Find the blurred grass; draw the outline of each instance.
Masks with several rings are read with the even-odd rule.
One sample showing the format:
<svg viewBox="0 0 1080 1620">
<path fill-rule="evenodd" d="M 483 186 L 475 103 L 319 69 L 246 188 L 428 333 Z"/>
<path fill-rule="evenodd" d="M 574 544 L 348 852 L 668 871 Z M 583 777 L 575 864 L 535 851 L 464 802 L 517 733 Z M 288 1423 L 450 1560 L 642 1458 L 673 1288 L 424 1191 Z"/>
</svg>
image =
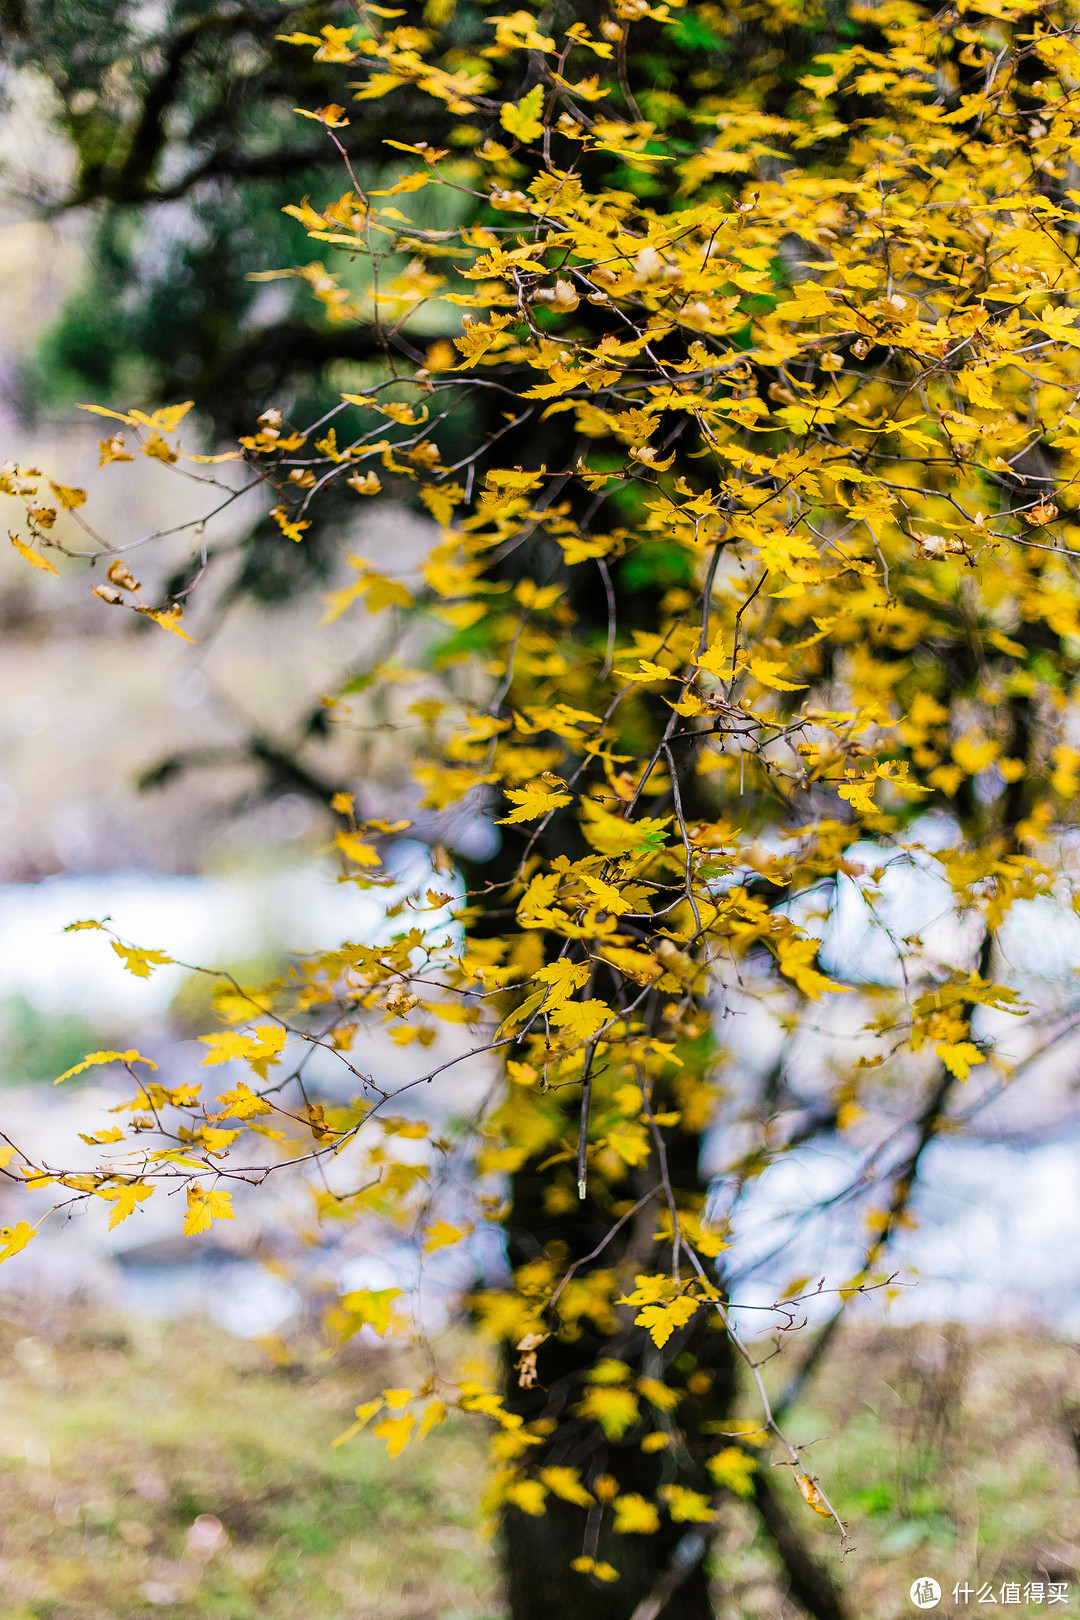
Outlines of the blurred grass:
<svg viewBox="0 0 1080 1620">
<path fill-rule="evenodd" d="M 484 1437 L 472 1422 L 451 1422 L 393 1462 L 371 1434 L 330 1449 L 358 1401 L 402 1372 L 375 1350 L 350 1362 L 274 1367 L 266 1352 L 196 1320 L 158 1324 L 7 1302 L 0 1312 L 0 1610 L 3 1620 L 142 1620 L 156 1613 L 197 1620 L 490 1620 L 502 1613 L 491 1550 L 476 1532 L 476 1508 L 484 1473 Z M 1039 1336 L 922 1327 L 851 1330 L 787 1427 L 850 1526 L 850 1551 L 841 1558 L 827 1526 L 802 1506 L 783 1468 L 772 1473 L 789 1513 L 842 1581 L 853 1620 L 887 1620 L 912 1612 L 907 1589 L 917 1574 L 938 1578 L 949 1610 L 954 1581 L 1069 1580 L 1068 1614 L 1080 1599 L 1080 1470 L 1076 1441 L 1080 1364 L 1076 1347 Z M 730 1503 L 713 1559 L 719 1620 L 781 1619 L 798 1613 L 784 1594 L 775 1554 L 746 1506 Z M 190 1539 L 207 1528 L 221 1542 L 204 1561 L 192 1555 Z"/>
<path fill-rule="evenodd" d="M 1042 1333 L 998 1332 L 955 1325 L 850 1328 L 784 1427 L 849 1527 L 848 1550 L 841 1556 L 828 1523 L 791 1505 L 788 1510 L 845 1590 L 852 1620 L 889 1620 L 914 1613 L 908 1587 L 919 1576 L 934 1576 L 943 1589 L 942 1611 L 997 1612 L 979 1605 L 953 1603 L 953 1585 L 991 1583 L 999 1608 L 1004 1581 L 1069 1582 L 1068 1602 L 1051 1613 L 1076 1613 L 1080 1592 L 1080 1353 Z M 713 1560 L 720 1591 L 719 1620 L 798 1613 L 776 1597 L 776 1559 L 748 1510 L 733 1510 Z M 778 1467 L 773 1473 L 788 1505 L 795 1498 Z M 1009 1606 L 1018 1615 L 1047 1611 L 1043 1604 Z M 767 1366 L 766 1377 L 778 1387 L 784 1380 Z"/>
<path fill-rule="evenodd" d="M 449 1423 L 398 1465 L 388 1460 L 383 1444 L 369 1435 L 331 1450 L 365 1389 L 356 1366 L 332 1368 L 316 1378 L 273 1369 L 261 1348 L 230 1338 L 202 1322 L 124 1325 L 76 1316 L 27 1326 L 26 1320 L 0 1320 L 0 1611 L 5 1620 L 115 1620 L 166 1612 L 180 1620 L 390 1620 L 483 1620 L 497 1612 L 489 1547 L 474 1533 L 474 1516 L 483 1470 L 481 1433 L 467 1422 Z M 229 1539 L 202 1568 L 186 1554 L 190 1526 L 202 1514 L 220 1520 Z"/>
<path fill-rule="evenodd" d="M 70 1013 L 58 1014 L 41 1010 L 23 995 L 15 994 L 0 999 L 0 1084 L 22 1084 L 38 1080 L 51 1081 L 81 1060 L 87 1051 L 103 1044 L 102 1032 L 92 1021 Z"/>
</svg>

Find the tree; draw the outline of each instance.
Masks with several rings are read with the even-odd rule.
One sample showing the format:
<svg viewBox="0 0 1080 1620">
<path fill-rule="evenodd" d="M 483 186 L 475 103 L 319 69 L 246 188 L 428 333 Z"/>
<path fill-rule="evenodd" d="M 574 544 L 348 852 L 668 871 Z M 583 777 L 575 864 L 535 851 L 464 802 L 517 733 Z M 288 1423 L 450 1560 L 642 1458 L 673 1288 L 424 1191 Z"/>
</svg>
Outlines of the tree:
<svg viewBox="0 0 1080 1620">
<path fill-rule="evenodd" d="M 465 894 L 421 885 L 395 943 L 322 952 L 270 987 L 222 982 L 206 1063 L 248 1062 L 252 1074 L 216 1100 L 140 1077 L 132 1103 L 136 1156 L 123 1171 L 10 1161 L 7 1169 L 112 1203 L 118 1221 L 161 1184 L 187 1184 L 189 1231 L 231 1215 L 229 1181 L 249 1177 L 249 1129 L 302 1128 L 304 1156 L 328 1167 L 317 1202 L 326 1221 L 375 1213 L 413 1224 L 430 1253 L 487 1219 L 503 1226 L 514 1279 L 471 1300 L 478 1323 L 501 1347 L 502 1387 L 439 1365 L 418 1389 L 385 1391 L 357 1409 L 395 1453 L 455 1405 L 490 1417 L 511 1610 L 525 1620 L 552 1606 L 598 1620 L 710 1613 L 702 1555 L 726 1499 L 752 1496 L 781 1553 L 794 1596 L 812 1615 L 839 1615 L 842 1600 L 792 1520 L 800 1501 L 830 1519 L 829 1493 L 784 1434 L 783 1413 L 828 1346 L 846 1300 L 889 1281 L 887 1252 L 933 1137 L 959 1125 L 961 1083 L 983 1096 L 1009 1079 L 1008 1016 L 1027 1012 L 998 935 L 1016 903 L 1071 895 L 1070 832 L 1080 771 L 1072 696 L 1079 631 L 1074 573 L 1077 371 L 1072 164 L 1077 53 L 1068 8 L 1020 5 L 938 15 L 907 0 L 804 18 L 623 0 L 610 17 L 429 7 L 416 23 L 364 7 L 358 23 L 291 29 L 291 48 L 340 65 L 335 98 L 303 110 L 338 156 L 347 190 L 291 204 L 321 257 L 261 272 L 307 284 L 337 325 L 362 327 L 382 367 L 314 423 L 272 400 L 233 456 L 271 492 L 277 530 L 302 548 L 323 500 L 407 491 L 439 528 L 418 585 L 391 556 L 360 557 L 329 609 L 387 615 L 393 648 L 341 689 L 342 703 L 374 693 L 412 751 L 421 808 L 437 815 L 466 800 L 495 809 L 503 844 L 484 866 L 463 864 Z M 803 1130 L 866 1134 L 868 1173 L 881 1194 L 855 1275 L 829 1281 L 836 1307 L 775 1407 L 732 1318 L 730 1231 L 712 1220 L 698 1152 L 725 1066 L 717 1015 L 744 1010 L 788 1032 L 815 1026 L 849 1051 Z M 349 1056 L 358 1021 L 378 1018 L 422 1046 L 442 1019 L 464 1023 L 507 1070 L 497 1101 L 433 1143 L 427 1169 L 395 1154 L 398 1139 L 422 1131 Z M 350 155 L 354 117 L 396 102 L 428 105 L 437 145 L 397 120 L 398 179 L 367 186 Z M 4 475 L 28 506 L 23 553 L 40 567 L 67 541 L 85 494 L 28 472 Z M 939 871 L 967 928 L 928 943 L 889 917 L 897 874 L 915 864 Z M 341 790 L 331 797 L 345 879 L 378 886 L 386 840 L 402 829 Z M 182 407 L 112 413 L 102 456 L 184 457 Z M 761 1096 L 761 1137 L 727 1174 L 752 1179 L 800 1140 L 772 1123 L 798 1086 L 782 1058 Z M 333 1048 L 364 1088 L 353 1108 L 327 1111 L 303 1091 L 303 1060 L 314 1044 Z M 834 924 L 852 895 L 893 956 L 887 971 L 845 954 Z M 389 1329 L 395 1291 L 357 1290 L 331 1311 L 331 1333 Z M 118 550 L 105 597 L 183 634 L 177 603 L 144 604 Z M 438 1195 L 468 1164 L 474 1184 L 468 1217 L 443 1218 Z M 807 70 L 786 81 L 764 48 L 791 27 Z M 817 1287 L 796 1280 L 774 1319 L 794 1324 Z M 1032 1017 L 1013 1044 L 1030 1067 L 1047 1035 Z M 156 953 L 114 940 L 131 972 L 152 972 Z M 406 657 L 442 682 L 416 700 Z M 423 326 L 463 309 L 453 342 Z M 703 43 L 708 67 L 664 77 Z"/>
</svg>

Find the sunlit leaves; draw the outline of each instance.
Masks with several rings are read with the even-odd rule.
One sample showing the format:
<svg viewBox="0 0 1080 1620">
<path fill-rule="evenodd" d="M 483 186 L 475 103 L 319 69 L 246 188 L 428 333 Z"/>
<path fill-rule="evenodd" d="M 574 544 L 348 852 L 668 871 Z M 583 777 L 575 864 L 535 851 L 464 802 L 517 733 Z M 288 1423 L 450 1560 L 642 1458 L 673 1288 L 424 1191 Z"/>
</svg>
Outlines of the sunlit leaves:
<svg viewBox="0 0 1080 1620">
<path fill-rule="evenodd" d="M 659 1513 L 655 1504 L 637 1493 L 627 1493 L 617 1497 L 614 1503 L 614 1528 L 617 1534 L 625 1535 L 629 1534 L 652 1535 L 661 1527 Z"/>
<path fill-rule="evenodd" d="M 582 1485 L 578 1469 L 567 1466 L 550 1466 L 541 1470 L 539 1476 L 543 1484 L 554 1494 L 562 1499 L 582 1507 L 590 1507 L 595 1499 L 587 1489 Z"/>
<path fill-rule="evenodd" d="M 272 1112 L 272 1105 L 255 1094 L 245 1082 L 240 1081 L 234 1090 L 223 1093 L 217 1100 L 222 1111 L 216 1118 L 247 1119 Z"/>
<path fill-rule="evenodd" d="M 198 1235 L 209 1230 L 214 1220 L 235 1220 L 231 1194 L 227 1189 L 208 1188 L 198 1183 L 190 1183 L 187 1190 L 187 1207 L 182 1229 L 186 1235 Z"/>
<path fill-rule="evenodd" d="M 36 1234 L 36 1230 L 26 1220 L 21 1220 L 12 1226 L 0 1226 L 0 1262 L 11 1258 L 22 1251 Z"/>
<path fill-rule="evenodd" d="M 117 1186 L 95 1189 L 96 1195 L 112 1205 L 108 1226 L 110 1231 L 129 1217 L 140 1204 L 152 1196 L 154 1189 L 152 1185 L 135 1181 L 121 1183 Z"/>
<path fill-rule="evenodd" d="M 396 1458 L 404 1448 L 411 1436 L 415 1420 L 411 1412 L 397 1416 L 386 1416 L 373 1426 L 373 1432 L 385 1441 L 388 1454 L 391 1458 Z"/>
<path fill-rule="evenodd" d="M 259 1077 L 265 1079 L 269 1066 L 278 1062 L 287 1040 L 287 1031 L 279 1025 L 259 1024 L 250 1035 L 237 1031 L 221 1032 L 199 1037 L 210 1049 L 201 1066 L 215 1066 L 229 1061 L 240 1060 L 248 1062 Z"/>
<path fill-rule="evenodd" d="M 522 789 L 509 789 L 506 796 L 514 807 L 508 816 L 500 818 L 500 824 L 513 824 L 536 820 L 552 811 L 572 802 L 572 795 L 548 787 L 540 783 L 534 783 Z"/>
<path fill-rule="evenodd" d="M 544 131 L 541 116 L 544 98 L 544 86 L 538 83 L 518 104 L 505 104 L 500 111 L 501 126 L 512 135 L 525 142 L 533 141 Z"/>
<path fill-rule="evenodd" d="M 36 569 L 40 570 L 59 577 L 59 571 L 49 559 L 25 544 L 14 534 L 9 532 L 9 538 L 12 545 L 17 552 Z"/>
<path fill-rule="evenodd" d="M 121 959 L 126 970 L 137 977 L 148 978 L 156 967 L 172 963 L 173 959 L 159 950 L 149 950 L 127 945 L 119 941 L 112 941 L 112 948 Z"/>
<path fill-rule="evenodd" d="M 363 1327 L 371 1328 L 378 1336 L 384 1336 L 390 1329 L 393 1303 L 403 1294 L 401 1289 L 392 1287 L 380 1290 L 364 1289 L 351 1291 L 341 1296 L 337 1306 L 331 1309 L 330 1324 L 336 1333 L 343 1337 L 349 1337 Z"/>
<path fill-rule="evenodd" d="M 831 1510 L 815 1480 L 809 1476 L 799 1472 L 796 1476 L 796 1483 L 800 1493 L 806 1503 L 815 1513 L 827 1518 L 832 1516 Z"/>
<path fill-rule="evenodd" d="M 641 85 L 638 114 L 627 100 L 637 20 L 672 21 L 642 0 L 592 32 L 580 21 L 549 39 L 527 10 L 492 16 L 467 61 L 431 7 L 420 30 L 398 23 L 285 37 L 323 63 L 341 63 L 359 108 L 405 88 L 440 119 L 432 143 L 389 141 L 414 169 L 360 196 L 355 178 L 286 209 L 326 256 L 282 272 L 339 332 L 376 332 L 385 363 L 331 381 L 333 422 L 290 424 L 272 401 L 241 445 L 286 541 L 309 538 L 326 488 L 403 502 L 437 528 L 423 557 L 388 544 L 346 554 L 325 619 L 361 608 L 373 646 L 314 712 L 333 736 L 320 777 L 314 725 L 300 762 L 341 821 L 322 837 L 342 882 L 389 891 L 385 931 L 299 958 L 258 992 L 223 987 L 216 1008 L 243 1029 L 204 1036 L 206 1065 L 249 1063 L 267 1095 L 239 1080 L 210 1113 L 179 1089 L 147 1084 L 130 1104 L 132 1139 L 189 1114 L 159 1153 L 205 1211 L 208 1152 L 225 1156 L 242 1126 L 319 1165 L 318 1220 L 380 1220 L 434 1259 L 507 1212 L 507 1177 L 528 1176 L 556 1239 L 473 1304 L 486 1336 L 519 1352 L 520 1389 L 542 1385 L 548 1344 L 617 1337 L 620 1357 L 593 1362 L 568 1402 L 589 1443 L 684 1468 L 676 1369 L 683 1349 L 728 1326 L 714 1263 L 738 1231 L 711 1229 L 703 1187 L 670 1183 L 671 1147 L 704 1131 L 718 1099 L 714 1006 L 795 1038 L 826 1027 L 841 992 L 855 1027 L 822 1068 L 821 1132 L 891 1131 L 953 1085 L 1001 1075 L 992 1027 L 974 1009 L 1027 1010 L 972 968 L 1016 903 L 1072 892 L 1070 841 L 1080 780 L 1075 703 L 1080 616 L 1070 559 L 1080 438 L 1071 408 L 1080 387 L 1079 280 L 1061 187 L 1080 151 L 1068 127 L 1033 135 L 1034 80 L 1014 104 L 1021 49 L 1056 71 L 1065 34 L 1021 40 L 1016 21 L 994 14 L 995 72 L 968 74 L 954 22 L 891 12 L 871 57 L 860 40 L 823 54 L 796 100 L 766 106 L 761 76 Z M 495 1509 L 538 1517 L 557 1499 L 632 1536 L 713 1516 L 704 1481 L 668 1477 L 652 1501 L 605 1472 L 576 1472 L 501 1399 L 480 1381 L 446 1398 L 497 1429 Z M 436 1084 L 446 1029 L 469 1034 L 468 1063 L 506 1059 L 477 1118 L 446 1132 L 389 1108 L 393 1081 L 364 1047 L 387 1034 Z M 25 504 L 29 566 L 73 529 L 71 487 L 16 467 L 0 486 Z M 183 462 L 176 413 L 112 412 L 104 462 L 142 455 L 163 478 Z M 963 926 L 925 941 L 890 914 L 896 873 L 929 866 Z M 325 1316 L 330 1338 L 408 1331 L 395 1288 L 346 1293 Z M 356 1410 L 396 1455 L 443 1405 L 433 1395 L 391 1389 Z M 366 819 L 389 793 L 407 805 L 441 875 L 398 883 L 393 822 Z M 753 1441 L 731 1422 L 738 1444 L 685 1448 L 726 1492 L 754 1494 Z M 730 1170 L 739 1186 L 766 1170 L 785 1139 L 770 1107 Z M 338 1107 L 303 1090 L 312 1051 L 364 1095 Z M 502 848 L 450 877 L 445 845 L 480 825 Z M 743 47 L 689 12 L 674 34 L 681 50 Z M 891 1187 L 868 1228 L 885 1244 L 910 1188 L 881 1168 Z M 85 1187 L 127 1212 L 154 1170 Z M 830 1511 L 792 1449 L 786 1458 L 810 1507 Z M 141 977 L 165 959 L 119 942 L 116 953 Z M 854 911 L 890 960 L 852 949 Z M 304 117 L 343 128 L 345 93 L 333 101 Z M 574 1567 L 600 1583 L 618 1572 L 583 1552 Z M 111 572 L 103 599 L 137 587 Z M 642 1375 L 658 1350 L 665 1376 Z"/>
<path fill-rule="evenodd" d="M 59 1084 L 95 1066 L 117 1062 L 127 1065 L 138 1062 L 153 1070 L 157 1068 L 157 1064 L 139 1053 L 135 1048 L 124 1051 L 105 1050 L 92 1053 L 57 1077 L 53 1084 Z"/>
<path fill-rule="evenodd" d="M 598 1423 L 608 1439 L 618 1442 L 638 1419 L 640 1410 L 638 1398 L 631 1389 L 619 1386 L 598 1386 L 590 1389 L 576 1408 L 578 1415 Z"/>
<path fill-rule="evenodd" d="M 423 1249 L 425 1253 L 431 1253 L 443 1248 L 456 1245 L 473 1230 L 471 1224 L 457 1225 L 444 1221 L 439 1221 L 430 1226 L 424 1233 Z"/>
<path fill-rule="evenodd" d="M 752 1477 L 757 1462 L 738 1446 L 726 1446 L 707 1459 L 706 1465 L 717 1484 L 732 1491 L 737 1495 L 747 1497 L 753 1493 Z"/>
<path fill-rule="evenodd" d="M 706 1523 L 713 1519 L 715 1510 L 708 1497 L 702 1493 L 678 1484 L 662 1485 L 658 1494 L 665 1503 L 672 1521 L 676 1523 Z"/>
<path fill-rule="evenodd" d="M 958 1079 L 966 1082 L 972 1067 L 986 1061 L 985 1056 L 971 1041 L 945 1041 L 936 1043 L 934 1050 L 946 1068 Z"/>
<path fill-rule="evenodd" d="M 354 583 L 328 595 L 324 623 L 335 622 L 355 601 L 364 600 L 369 613 L 378 613 L 389 607 L 407 608 L 413 604 L 413 594 L 405 584 L 374 571 L 367 559 L 352 555 L 348 560 L 350 566 L 357 571 L 358 576 Z M 379 487 L 377 478 L 373 488 L 364 487 L 360 493 L 376 493 Z M 353 487 L 359 487 L 357 481 L 353 479 Z"/>
<path fill-rule="evenodd" d="M 776 950 L 781 972 L 795 982 L 803 993 L 816 1001 L 824 991 L 843 991 L 850 988 L 831 981 L 813 965 L 817 958 L 819 945 L 815 939 L 804 939 L 789 935 L 778 940 Z"/>
</svg>

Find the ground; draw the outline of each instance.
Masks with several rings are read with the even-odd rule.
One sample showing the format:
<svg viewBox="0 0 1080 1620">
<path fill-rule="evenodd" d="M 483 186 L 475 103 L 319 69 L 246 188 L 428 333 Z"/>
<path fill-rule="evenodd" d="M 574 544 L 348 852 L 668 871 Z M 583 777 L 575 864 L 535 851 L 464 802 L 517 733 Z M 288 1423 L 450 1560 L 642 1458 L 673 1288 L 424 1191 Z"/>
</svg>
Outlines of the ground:
<svg viewBox="0 0 1080 1620">
<path fill-rule="evenodd" d="M 161 1611 L 183 1620 L 391 1620 L 484 1620 L 498 1613 L 489 1548 L 476 1534 L 475 1501 L 482 1468 L 481 1436 L 467 1424 L 449 1425 L 396 1465 L 373 1438 L 331 1449 L 375 1368 L 339 1367 L 318 1376 L 273 1364 L 265 1351 L 197 1323 L 148 1325 L 69 1314 L 31 1322 L 19 1311 L 0 1324 L 0 1347 L 5 1373 L 0 1400 L 0 1613 L 8 1620 L 132 1620 Z"/>
<path fill-rule="evenodd" d="M 318 1360 L 315 1348 L 284 1365 L 276 1347 L 241 1342 L 199 1321 L 156 1323 L 5 1301 L 0 1313 L 0 1612 L 6 1620 L 142 1620 L 158 1612 L 200 1620 L 497 1620 L 502 1611 L 491 1547 L 481 1534 L 476 1506 L 483 1479 L 483 1437 L 471 1421 L 449 1424 L 393 1462 L 373 1435 L 331 1448 L 358 1401 L 393 1377 L 393 1364 L 373 1349 L 336 1363 Z M 916 1575 L 933 1575 L 945 1590 L 942 1613 L 990 1613 L 989 1607 L 953 1603 L 954 1583 L 991 1584 L 1000 1609 L 1002 1582 L 1068 1581 L 1068 1603 L 1048 1612 L 1066 1616 L 1080 1605 L 1080 1471 L 1073 1434 L 1080 1369 L 1075 1348 L 1037 1334 L 987 1334 L 922 1326 L 851 1333 L 789 1426 L 850 1526 L 850 1552 L 840 1558 L 827 1526 L 804 1508 L 780 1469 L 775 1476 L 793 1515 L 840 1574 L 853 1620 L 884 1620 L 914 1612 L 906 1594 Z M 795 1615 L 777 1582 L 776 1564 L 745 1509 L 731 1506 L 714 1562 L 719 1620 Z"/>
</svg>

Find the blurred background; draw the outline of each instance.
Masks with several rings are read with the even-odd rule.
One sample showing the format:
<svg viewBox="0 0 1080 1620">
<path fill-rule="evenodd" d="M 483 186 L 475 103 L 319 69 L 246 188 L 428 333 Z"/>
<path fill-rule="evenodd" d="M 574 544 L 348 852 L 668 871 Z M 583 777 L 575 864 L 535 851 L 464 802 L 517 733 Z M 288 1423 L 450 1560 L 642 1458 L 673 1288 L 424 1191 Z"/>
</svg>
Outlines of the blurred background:
<svg viewBox="0 0 1080 1620">
<path fill-rule="evenodd" d="M 254 494 L 218 519 L 183 641 L 95 599 L 81 567 L 50 579 L 0 547 L 0 1096 L 4 1133 L 61 1161 L 116 1101 L 107 1077 L 50 1083 L 91 1049 L 139 1047 L 175 1082 L 199 1064 L 208 1001 L 189 968 L 168 965 L 144 980 L 125 975 L 101 935 L 62 932 L 71 920 L 108 915 L 120 935 L 188 964 L 229 967 L 250 983 L 297 950 L 380 935 L 387 900 L 337 883 L 318 791 L 357 790 L 370 813 L 408 814 L 403 773 L 373 698 L 341 715 L 335 697 L 370 660 L 375 629 L 359 609 L 323 627 L 323 595 L 347 579 L 347 550 L 418 557 L 429 538 L 424 520 L 400 507 L 330 508 L 300 548 L 282 540 Z M 94 1211 L 52 1225 L 0 1275 L 0 1612 L 5 1616 L 243 1615 L 494 1620 L 500 1600 L 476 1505 L 483 1487 L 479 1435 L 452 1423 L 396 1466 L 376 1441 L 329 1448 L 366 1391 L 404 1378 L 397 1348 L 367 1335 L 327 1363 L 316 1324 L 331 1289 L 413 1284 L 416 1255 L 358 1228 L 329 1240 L 306 1231 L 300 1173 L 237 1203 L 239 1217 L 201 1244 L 179 1236 L 180 1214 L 159 1199 L 111 1232 Z M 340 183 L 329 159 L 296 132 L 297 63 L 281 73 L 269 9 L 191 58 L 151 164 L 108 162 L 110 145 L 138 124 L 168 50 L 141 45 L 114 7 L 70 5 L 61 17 L 12 28 L 2 80 L 6 106 L 0 145 L 0 457 L 90 489 L 94 526 L 116 540 L 174 531 L 129 558 L 149 597 L 198 571 L 207 490 L 150 462 L 97 468 L 102 422 L 75 409 L 82 400 L 121 408 L 196 399 L 193 434 L 209 450 L 246 430 L 269 399 L 303 419 L 376 374 L 362 332 L 322 322 L 303 287 L 244 279 L 305 255 L 282 203 Z M 928 1150 L 908 1229 L 891 1254 L 896 1285 L 854 1308 L 832 1357 L 792 1419 L 858 1544 L 844 1572 L 854 1615 L 908 1613 L 907 1583 L 926 1568 L 944 1584 L 1023 1568 L 1075 1584 L 1080 1558 L 1080 1203 L 1075 1012 L 1080 925 L 1048 906 L 1022 914 L 1008 943 L 1016 975 L 1065 1031 L 1017 1094 L 973 1096 L 971 1129 Z M 862 1146 L 821 1129 L 753 1184 L 726 1187 L 723 1165 L 741 1154 L 783 1039 L 746 1018 L 725 1021 L 731 1078 L 713 1143 L 718 1197 L 741 1241 L 736 1290 L 749 1334 L 776 1328 L 764 1307 L 800 1272 L 837 1283 L 858 1263 L 852 1211 L 873 1197 Z M 755 1522 L 733 1510 L 715 1555 L 718 1615 L 795 1615 Z M 481 858 L 497 834 L 483 820 L 423 822 L 386 853 L 399 898 L 432 878 L 432 844 Z M 841 1027 L 803 1032 L 782 1056 L 809 1122 L 847 1036 Z M 889 894 L 899 922 L 926 931 L 948 908 L 930 873 L 909 872 Z M 429 1280 L 431 1313 L 471 1276 L 498 1275 L 500 1254 L 478 1244 Z M 827 945 L 842 965 L 869 949 L 859 916 L 838 912 Z M 432 1054 L 384 1045 L 369 1055 L 401 1081 L 431 1065 Z M 341 1096 L 331 1070 L 312 1072 L 313 1095 Z M 0 1221 L 21 1218 L 26 1204 L 0 1192 Z M 382 172 L 370 148 L 353 153 L 372 179 Z M 491 1075 L 476 1068 L 465 1087 L 477 1097 Z M 168 13 L 174 42 L 188 22 Z"/>
</svg>

